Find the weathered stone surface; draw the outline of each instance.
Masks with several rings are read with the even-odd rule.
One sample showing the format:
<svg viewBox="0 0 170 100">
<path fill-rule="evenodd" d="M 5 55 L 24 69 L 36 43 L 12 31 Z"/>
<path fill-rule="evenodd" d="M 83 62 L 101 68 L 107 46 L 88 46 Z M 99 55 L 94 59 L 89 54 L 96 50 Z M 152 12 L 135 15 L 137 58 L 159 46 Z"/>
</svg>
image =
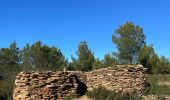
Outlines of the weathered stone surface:
<svg viewBox="0 0 170 100">
<path fill-rule="evenodd" d="M 135 91 L 140 95 L 142 95 L 144 88 L 145 90 L 146 80 L 146 69 L 141 65 L 114 65 L 116 66 L 101 69 L 92 71 L 86 73 L 87 79 L 87 84 L 88 90 L 91 90 L 100 86 L 102 86 L 110 90 L 118 92 L 130 92 Z"/>
<path fill-rule="evenodd" d="M 116 65 L 111 67 L 110 67 L 92 71 L 91 72 L 71 71 L 64 72 L 60 71 L 54 72 L 49 71 L 41 72 L 36 71 L 28 72 L 21 72 L 16 76 L 14 93 L 13 94 L 13 99 L 16 100 L 51 100 L 62 99 L 66 96 L 73 95 L 80 95 L 87 90 L 92 90 L 97 87 L 102 86 L 109 90 L 113 90 L 112 91 L 124 93 L 125 92 L 131 92 L 135 91 L 140 95 L 142 95 L 143 91 L 145 88 L 146 80 L 146 76 L 145 71 L 147 70 L 140 65 Z M 78 93 L 81 92 L 80 94 Z"/>
<path fill-rule="evenodd" d="M 20 72 L 16 77 L 15 84 L 16 88 L 14 89 L 13 98 L 15 100 L 34 100 L 45 99 L 43 100 L 51 99 L 55 100 L 58 99 L 62 99 L 65 95 L 69 96 L 71 94 L 76 94 L 77 89 L 78 85 L 76 77 L 78 77 L 76 74 L 76 72 L 68 72 L 64 73 L 60 71 L 58 72 L 50 72 L 52 71 L 44 72 L 38 72 L 31 71 L 33 72 Z M 77 72 L 78 74 L 82 74 L 83 72 Z M 83 76 L 85 77 L 87 76 Z M 80 79 L 79 81 L 81 81 Z M 86 74 L 83 74 L 84 75 Z"/>
</svg>

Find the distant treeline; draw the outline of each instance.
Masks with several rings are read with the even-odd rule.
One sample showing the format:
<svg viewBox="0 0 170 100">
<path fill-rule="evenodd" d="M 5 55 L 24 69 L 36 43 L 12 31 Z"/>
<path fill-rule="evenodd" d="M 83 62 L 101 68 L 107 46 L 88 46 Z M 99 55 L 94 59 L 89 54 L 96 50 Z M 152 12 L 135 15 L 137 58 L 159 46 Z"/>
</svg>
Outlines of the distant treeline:
<svg viewBox="0 0 170 100">
<path fill-rule="evenodd" d="M 18 72 L 22 71 L 39 70 L 39 71 L 48 70 L 54 71 L 61 70 L 65 67 L 69 70 L 75 70 L 88 71 L 105 67 L 111 66 L 117 64 L 141 64 L 145 67 L 148 68 L 148 73 L 151 74 L 169 74 L 170 72 L 170 61 L 164 56 L 159 57 L 157 53 L 154 50 L 153 45 L 148 45 L 145 40 L 147 38 L 144 34 L 143 30 L 140 26 L 136 25 L 135 25 L 131 22 L 126 22 L 125 24 L 121 25 L 120 26 L 114 33 L 112 37 L 113 44 L 117 45 L 118 52 L 116 52 L 108 53 L 104 55 L 104 59 L 100 60 L 94 56 L 94 54 L 90 49 L 86 41 L 81 41 L 79 45 L 78 44 L 78 49 L 76 53 L 78 57 L 71 57 L 72 61 L 70 62 L 66 59 L 64 55 L 60 50 L 60 49 L 54 46 L 50 47 L 46 44 L 42 44 L 42 42 L 38 41 L 32 44 L 33 45 L 27 44 L 25 45 L 23 49 L 19 49 L 16 42 L 11 43 L 8 48 L 0 48 L 0 100 L 12 99 L 12 94 L 15 76 Z"/>
</svg>

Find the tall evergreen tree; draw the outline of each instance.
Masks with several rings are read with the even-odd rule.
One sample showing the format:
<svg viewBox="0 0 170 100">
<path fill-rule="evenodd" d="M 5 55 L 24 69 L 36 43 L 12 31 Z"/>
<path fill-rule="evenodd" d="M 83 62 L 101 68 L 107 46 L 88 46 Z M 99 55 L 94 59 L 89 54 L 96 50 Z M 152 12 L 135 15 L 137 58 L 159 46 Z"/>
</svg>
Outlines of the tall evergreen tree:
<svg viewBox="0 0 170 100">
<path fill-rule="evenodd" d="M 3 80 L 0 80 L 0 99 L 5 100 L 12 100 L 12 95 L 15 76 L 20 70 L 20 65 L 19 67 L 20 63 L 19 52 L 19 48 L 18 48 L 16 43 L 14 40 L 13 44 L 12 42 L 8 48 L 1 48 L 0 51 L 0 76 L 1 76 Z"/>
<path fill-rule="evenodd" d="M 72 65 L 73 66 L 78 70 L 87 71 L 92 70 L 92 65 L 94 61 L 94 56 L 90 49 L 89 49 L 86 41 L 81 41 L 78 47 L 78 49 L 76 53 L 78 55 L 78 59 L 74 59 L 76 58 L 72 57 Z"/>
<path fill-rule="evenodd" d="M 43 44 L 39 41 L 35 43 L 30 46 L 27 44 L 22 51 L 22 57 L 21 57 L 23 61 L 23 68 L 25 65 L 29 67 L 26 67 L 30 69 L 45 70 L 61 70 L 62 68 L 67 66 L 67 61 L 61 51 L 57 48 L 53 46 L 54 47 L 50 47 L 47 45 L 41 45 Z"/>
<path fill-rule="evenodd" d="M 120 25 L 118 29 L 115 32 L 112 37 L 112 42 L 116 44 L 119 52 L 119 56 L 124 63 L 133 64 L 131 63 L 136 63 L 137 61 L 137 56 L 140 49 L 145 43 L 145 36 L 143 32 L 143 30 L 140 26 L 136 25 L 135 25 L 131 22 L 127 22 L 123 25 Z"/>
<path fill-rule="evenodd" d="M 17 66 L 18 66 L 20 62 L 19 53 L 19 47 L 18 49 L 17 45 L 15 41 L 14 42 L 10 44 L 9 48 L 1 48 L 0 51 L 0 65 L 3 67 L 7 67 L 4 69 L 9 70 L 19 70 Z"/>
<path fill-rule="evenodd" d="M 141 64 L 145 67 L 147 68 L 148 73 L 159 74 L 157 73 L 161 74 L 165 74 L 170 73 L 170 63 L 169 59 L 168 59 L 164 56 L 159 57 L 157 53 L 155 53 L 155 51 L 152 45 L 146 46 L 148 45 L 144 45 L 141 49 L 138 55 L 139 57 L 139 59 L 138 59 L 140 63 Z"/>
<path fill-rule="evenodd" d="M 152 65 L 154 64 L 151 64 L 151 59 L 153 60 L 154 59 L 154 55 L 155 56 L 157 60 L 157 55 L 156 57 L 155 52 L 152 45 L 147 46 L 146 43 L 140 50 L 140 52 L 138 54 L 138 59 L 140 63 L 141 64 L 145 67 L 146 67 L 148 72 L 151 73 L 152 71 Z M 152 62 L 155 63 L 153 61 Z"/>
</svg>

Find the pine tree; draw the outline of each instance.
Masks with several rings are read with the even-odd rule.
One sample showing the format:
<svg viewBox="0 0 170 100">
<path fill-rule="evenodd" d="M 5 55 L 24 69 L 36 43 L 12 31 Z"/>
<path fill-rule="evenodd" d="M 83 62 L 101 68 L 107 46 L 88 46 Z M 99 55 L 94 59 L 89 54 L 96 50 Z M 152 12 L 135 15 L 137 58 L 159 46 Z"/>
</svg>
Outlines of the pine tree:
<svg viewBox="0 0 170 100">
<path fill-rule="evenodd" d="M 77 59 L 74 57 L 72 57 L 72 61 L 71 65 L 75 67 L 75 69 L 79 70 L 86 71 L 92 70 L 92 65 L 94 61 L 94 56 L 90 49 L 89 49 L 86 41 L 81 41 L 78 47 L 78 49 L 76 53 L 78 55 L 78 59 Z"/>
<path fill-rule="evenodd" d="M 140 26 L 136 25 L 135 25 L 131 22 L 127 22 L 123 25 L 120 25 L 118 29 L 115 32 L 112 37 L 112 41 L 117 45 L 119 56 L 124 63 L 132 64 L 137 62 L 138 53 L 140 49 L 145 43 L 145 36 L 143 32 L 143 30 Z"/>
</svg>

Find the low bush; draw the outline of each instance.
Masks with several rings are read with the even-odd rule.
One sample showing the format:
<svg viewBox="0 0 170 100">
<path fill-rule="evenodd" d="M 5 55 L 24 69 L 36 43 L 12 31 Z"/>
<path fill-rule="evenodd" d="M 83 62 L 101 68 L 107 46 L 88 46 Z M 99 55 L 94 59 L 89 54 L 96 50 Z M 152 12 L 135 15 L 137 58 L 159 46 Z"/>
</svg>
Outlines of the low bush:
<svg viewBox="0 0 170 100">
<path fill-rule="evenodd" d="M 160 75 L 148 75 L 148 81 L 149 85 L 147 85 L 147 87 L 145 91 L 145 95 L 148 95 L 153 94 L 158 96 L 165 95 L 170 95 L 170 90 L 169 86 L 165 85 L 159 85 L 158 83 L 163 81 L 160 80 L 164 80 L 165 82 L 166 79 L 170 79 L 168 77 L 164 77 Z"/>
<path fill-rule="evenodd" d="M 76 96 L 72 94 L 71 95 L 64 98 L 64 100 L 72 100 L 76 98 Z"/>
<path fill-rule="evenodd" d="M 123 94 L 119 93 L 116 93 L 112 91 L 106 89 L 102 87 L 98 87 L 100 88 L 94 89 L 93 91 L 89 91 L 85 94 L 90 98 L 91 98 L 95 100 L 141 100 L 142 98 L 138 96 L 139 95 L 134 92 L 130 94 L 128 93 Z"/>
</svg>

